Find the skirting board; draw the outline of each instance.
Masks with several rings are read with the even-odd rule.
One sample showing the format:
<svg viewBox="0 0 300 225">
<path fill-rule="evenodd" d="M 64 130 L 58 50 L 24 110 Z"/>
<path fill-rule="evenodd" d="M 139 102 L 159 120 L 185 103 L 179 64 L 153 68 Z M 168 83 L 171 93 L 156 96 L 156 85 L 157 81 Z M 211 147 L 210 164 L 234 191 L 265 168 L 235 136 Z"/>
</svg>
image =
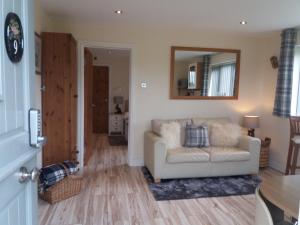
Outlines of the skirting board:
<svg viewBox="0 0 300 225">
<path fill-rule="evenodd" d="M 285 165 L 283 165 L 283 164 L 279 162 L 274 160 L 270 160 L 269 163 L 269 167 L 270 167 L 280 172 L 284 173 L 285 171 Z"/>
<path fill-rule="evenodd" d="M 129 162 L 129 166 L 133 167 L 137 167 L 144 166 L 144 160 L 140 159 L 130 159 Z"/>
</svg>

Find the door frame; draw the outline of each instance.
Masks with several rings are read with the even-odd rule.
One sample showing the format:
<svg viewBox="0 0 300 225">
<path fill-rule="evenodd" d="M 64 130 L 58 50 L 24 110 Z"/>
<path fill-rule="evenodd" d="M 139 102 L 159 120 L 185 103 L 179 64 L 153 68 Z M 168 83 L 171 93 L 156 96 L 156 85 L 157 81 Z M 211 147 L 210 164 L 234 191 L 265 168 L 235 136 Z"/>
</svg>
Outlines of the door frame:
<svg viewBox="0 0 300 225">
<path fill-rule="evenodd" d="M 129 79 L 129 116 L 130 120 L 128 130 L 128 161 L 129 166 L 141 166 L 141 163 L 134 158 L 134 145 L 133 147 L 134 139 L 134 119 L 135 114 L 134 110 L 135 100 L 135 92 L 134 87 L 135 82 L 136 54 L 136 47 L 134 44 L 122 43 L 99 42 L 93 41 L 88 41 L 82 40 L 78 42 L 78 117 L 77 142 L 79 153 L 79 157 L 80 167 L 84 167 L 84 103 L 84 48 L 98 48 L 124 50 L 128 50 L 130 53 Z"/>
</svg>

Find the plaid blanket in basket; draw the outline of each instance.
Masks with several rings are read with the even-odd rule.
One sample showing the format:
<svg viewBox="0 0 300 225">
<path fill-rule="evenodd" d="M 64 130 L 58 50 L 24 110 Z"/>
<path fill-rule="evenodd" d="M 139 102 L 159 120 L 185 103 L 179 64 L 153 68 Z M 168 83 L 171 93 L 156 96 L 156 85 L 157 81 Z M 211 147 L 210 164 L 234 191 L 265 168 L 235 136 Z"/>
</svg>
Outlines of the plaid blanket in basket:
<svg viewBox="0 0 300 225">
<path fill-rule="evenodd" d="M 69 174 L 73 174 L 79 170 L 79 169 L 75 163 L 69 161 L 65 161 L 61 164 L 54 164 L 41 168 L 40 171 L 39 182 L 40 180 L 39 187 L 39 192 L 41 193 L 47 190 L 47 189 L 63 179 Z M 65 170 L 67 169 L 68 171 Z"/>
</svg>

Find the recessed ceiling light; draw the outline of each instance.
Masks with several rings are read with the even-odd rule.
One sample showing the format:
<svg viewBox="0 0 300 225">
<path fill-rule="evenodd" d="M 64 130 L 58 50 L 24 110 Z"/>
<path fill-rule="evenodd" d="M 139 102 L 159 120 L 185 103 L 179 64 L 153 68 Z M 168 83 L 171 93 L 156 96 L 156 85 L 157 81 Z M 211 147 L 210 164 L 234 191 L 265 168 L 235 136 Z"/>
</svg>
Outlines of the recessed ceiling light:
<svg viewBox="0 0 300 225">
<path fill-rule="evenodd" d="M 247 21 L 243 20 L 241 21 L 240 22 L 241 25 L 246 25 L 247 23 Z"/>
<path fill-rule="evenodd" d="M 121 10 L 116 10 L 115 13 L 119 15 L 120 15 L 124 12 Z"/>
</svg>

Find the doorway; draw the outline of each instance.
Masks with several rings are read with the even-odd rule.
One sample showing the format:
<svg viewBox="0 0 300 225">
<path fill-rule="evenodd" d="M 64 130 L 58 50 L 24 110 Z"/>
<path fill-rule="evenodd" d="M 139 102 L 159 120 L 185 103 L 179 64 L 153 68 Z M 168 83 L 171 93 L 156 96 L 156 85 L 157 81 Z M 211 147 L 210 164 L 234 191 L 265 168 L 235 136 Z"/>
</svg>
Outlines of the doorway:
<svg viewBox="0 0 300 225">
<path fill-rule="evenodd" d="M 87 164 L 88 160 L 92 156 L 100 136 L 104 136 L 108 139 L 107 143 L 112 146 L 126 146 L 126 151 L 129 138 L 129 120 L 130 90 L 129 86 L 130 70 L 130 61 L 131 51 L 128 49 L 86 47 L 84 50 L 84 106 L 84 123 L 85 127 L 84 132 L 84 164 Z"/>
</svg>

